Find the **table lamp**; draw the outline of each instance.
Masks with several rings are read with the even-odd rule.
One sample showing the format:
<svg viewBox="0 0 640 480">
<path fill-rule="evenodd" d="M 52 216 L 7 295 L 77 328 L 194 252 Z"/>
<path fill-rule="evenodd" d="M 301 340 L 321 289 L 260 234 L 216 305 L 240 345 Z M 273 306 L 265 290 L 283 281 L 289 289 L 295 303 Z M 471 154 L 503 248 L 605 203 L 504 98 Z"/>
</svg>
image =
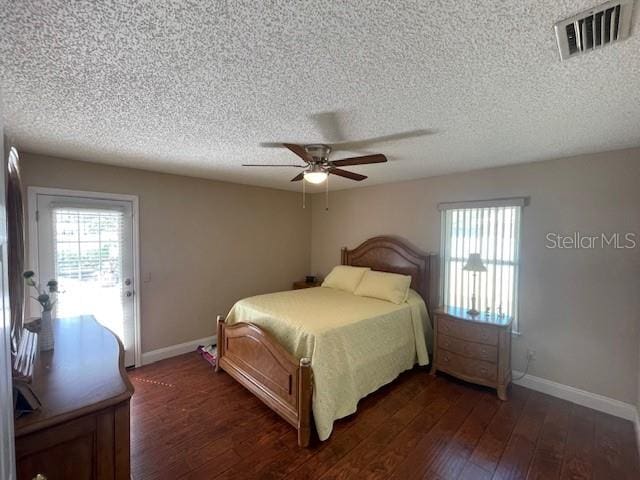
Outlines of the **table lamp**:
<svg viewBox="0 0 640 480">
<path fill-rule="evenodd" d="M 466 264 L 463 268 L 464 271 L 468 271 L 473 273 L 473 287 L 471 301 L 471 308 L 466 313 L 472 316 L 476 316 L 481 313 L 476 309 L 476 276 L 478 272 L 486 272 L 487 270 L 482 262 L 479 252 L 470 254 Z"/>
</svg>

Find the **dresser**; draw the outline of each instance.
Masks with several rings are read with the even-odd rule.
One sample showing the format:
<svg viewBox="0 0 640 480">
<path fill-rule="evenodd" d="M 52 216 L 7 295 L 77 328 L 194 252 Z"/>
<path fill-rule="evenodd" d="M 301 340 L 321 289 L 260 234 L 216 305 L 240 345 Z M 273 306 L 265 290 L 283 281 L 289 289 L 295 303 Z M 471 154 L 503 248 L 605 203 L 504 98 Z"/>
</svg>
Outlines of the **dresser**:
<svg viewBox="0 0 640 480">
<path fill-rule="evenodd" d="M 512 318 L 506 316 L 488 315 L 469 316 L 464 308 L 445 307 L 434 311 L 434 353 L 432 374 L 442 371 L 469 382 L 495 388 L 500 399 L 507 400 L 507 388 L 511 381 L 511 334 Z"/>
<path fill-rule="evenodd" d="M 40 352 L 35 365 L 32 387 L 43 404 L 41 409 L 17 419 L 15 423 L 16 459 L 18 480 L 30 480 L 36 478 L 49 480 L 68 479 L 79 480 L 92 479 L 130 480 L 129 401 L 134 391 L 124 367 L 124 351 L 120 342 L 112 332 L 102 326 L 91 316 L 54 320 L 55 349 L 48 352 Z"/>
</svg>

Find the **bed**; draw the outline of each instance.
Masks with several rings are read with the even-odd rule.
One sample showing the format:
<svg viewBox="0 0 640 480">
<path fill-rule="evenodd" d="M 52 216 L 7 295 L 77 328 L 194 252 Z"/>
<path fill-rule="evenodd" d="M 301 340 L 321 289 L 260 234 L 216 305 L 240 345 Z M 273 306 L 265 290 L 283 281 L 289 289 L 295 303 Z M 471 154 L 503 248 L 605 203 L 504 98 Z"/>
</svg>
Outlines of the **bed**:
<svg viewBox="0 0 640 480">
<path fill-rule="evenodd" d="M 324 287 L 262 295 L 238 301 L 226 317 L 218 316 L 218 370 L 224 370 L 297 429 L 299 446 L 308 447 L 314 418 L 318 436 L 322 441 L 330 435 L 334 420 L 355 412 L 358 401 L 381 386 L 392 381 L 401 372 L 411 368 L 416 364 L 425 365 L 429 362 L 426 346 L 431 329 L 427 306 L 430 298 L 430 256 L 420 253 L 403 241 L 393 237 L 374 237 L 352 250 L 342 249 L 342 265 L 370 267 L 374 270 L 411 275 L 411 293 L 406 303 L 399 305 Z"/>
</svg>

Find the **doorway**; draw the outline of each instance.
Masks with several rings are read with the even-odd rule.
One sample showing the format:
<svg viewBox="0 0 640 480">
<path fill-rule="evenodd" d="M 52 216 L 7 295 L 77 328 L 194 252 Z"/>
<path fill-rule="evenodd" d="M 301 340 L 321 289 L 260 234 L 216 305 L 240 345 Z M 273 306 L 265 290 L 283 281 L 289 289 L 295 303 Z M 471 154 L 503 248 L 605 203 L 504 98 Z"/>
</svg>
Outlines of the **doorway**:
<svg viewBox="0 0 640 480">
<path fill-rule="evenodd" d="M 58 280 L 59 295 L 54 314 L 58 318 L 93 315 L 97 321 L 114 332 L 122 341 L 125 351 L 125 366 L 139 365 L 139 337 L 137 271 L 137 197 L 132 196 L 70 191 L 29 187 L 30 256 L 32 265 L 40 284 L 45 285 L 48 280 L 54 278 Z M 29 312 L 38 312 L 37 304 L 31 303 Z"/>
</svg>

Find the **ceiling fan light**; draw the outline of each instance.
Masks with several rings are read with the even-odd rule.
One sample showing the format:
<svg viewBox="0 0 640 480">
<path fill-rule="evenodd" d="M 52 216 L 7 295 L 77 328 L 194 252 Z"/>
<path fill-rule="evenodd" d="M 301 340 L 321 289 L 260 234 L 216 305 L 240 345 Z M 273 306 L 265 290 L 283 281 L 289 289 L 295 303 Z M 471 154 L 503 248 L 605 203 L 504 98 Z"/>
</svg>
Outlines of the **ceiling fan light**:
<svg viewBox="0 0 640 480">
<path fill-rule="evenodd" d="M 328 175 L 326 172 L 322 171 L 314 171 L 310 172 L 305 172 L 304 175 L 304 179 L 310 183 L 314 184 L 318 184 L 322 183 L 326 180 Z"/>
</svg>

